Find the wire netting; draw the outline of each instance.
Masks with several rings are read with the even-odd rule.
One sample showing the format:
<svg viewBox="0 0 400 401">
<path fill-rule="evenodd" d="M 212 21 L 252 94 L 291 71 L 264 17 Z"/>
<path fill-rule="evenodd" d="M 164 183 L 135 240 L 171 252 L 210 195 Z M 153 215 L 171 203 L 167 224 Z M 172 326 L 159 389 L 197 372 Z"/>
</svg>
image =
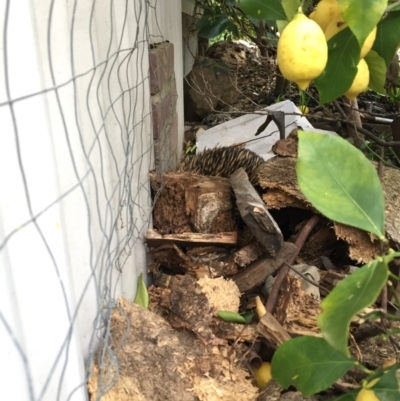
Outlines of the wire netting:
<svg viewBox="0 0 400 401">
<path fill-rule="evenodd" d="M 138 273 L 146 271 L 146 250 L 143 240 L 145 232 L 151 223 L 151 200 L 148 173 L 154 162 L 149 84 L 149 42 L 165 40 L 157 22 L 158 1 L 140 0 L 94 0 L 90 1 L 26 0 L 19 2 L 0 1 L 1 26 L 0 107 L 0 264 L 0 375 L 4 381 L 2 393 L 9 400 L 82 400 L 88 397 L 86 386 L 94 361 L 99 364 L 98 399 L 114 384 L 118 376 L 118 361 L 111 347 L 110 314 L 120 295 L 133 299 Z"/>
</svg>

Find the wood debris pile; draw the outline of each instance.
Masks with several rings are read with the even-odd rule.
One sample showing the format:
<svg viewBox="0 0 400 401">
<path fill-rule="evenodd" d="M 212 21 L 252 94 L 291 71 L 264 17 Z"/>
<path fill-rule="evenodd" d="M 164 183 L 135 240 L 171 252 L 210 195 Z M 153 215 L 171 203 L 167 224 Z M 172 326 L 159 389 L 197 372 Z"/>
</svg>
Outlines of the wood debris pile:
<svg viewBox="0 0 400 401">
<path fill-rule="evenodd" d="M 283 391 L 273 381 L 260 394 L 255 387 L 252 372 L 263 360 L 270 361 L 275 349 L 290 337 L 301 335 L 321 336 L 315 319 L 320 311 L 320 301 L 349 271 L 351 264 L 369 261 L 377 255 L 377 241 L 359 230 L 331 222 L 317 214 L 298 189 L 295 171 L 297 135 L 295 131 L 287 140 L 276 143 L 275 152 L 279 155 L 260 166 L 258 192 L 250 183 L 243 169 L 237 170 L 229 179 L 168 172 L 159 177 L 154 171 L 150 177 L 154 195 L 153 228 L 145 236 L 152 260 L 149 267 L 155 283 L 149 287 L 150 311 L 145 311 L 122 300 L 112 319 L 112 329 L 118 334 L 112 338 L 124 363 L 120 367 L 120 379 L 105 399 L 123 401 L 131 399 L 146 400 L 279 400 Z M 245 325 L 222 320 L 218 316 L 218 311 L 241 312 L 254 310 L 256 295 L 266 304 L 267 314 Z M 400 210 L 399 198 L 390 190 L 394 179 L 400 185 L 400 176 L 389 170 L 385 172 L 384 185 L 388 211 Z M 387 217 L 388 238 L 399 247 L 398 212 Z M 94 368 L 91 392 L 95 400 L 98 368 Z M 143 385 L 142 380 L 151 375 L 152 386 Z M 304 400 L 298 393 L 292 392 L 293 399 Z M 286 274 L 294 266 L 299 274 Z M 136 329 L 127 332 L 127 321 Z M 124 344 L 117 346 L 124 334 Z M 148 352 L 144 359 L 139 355 Z M 163 385 L 167 395 L 159 387 Z"/>
</svg>

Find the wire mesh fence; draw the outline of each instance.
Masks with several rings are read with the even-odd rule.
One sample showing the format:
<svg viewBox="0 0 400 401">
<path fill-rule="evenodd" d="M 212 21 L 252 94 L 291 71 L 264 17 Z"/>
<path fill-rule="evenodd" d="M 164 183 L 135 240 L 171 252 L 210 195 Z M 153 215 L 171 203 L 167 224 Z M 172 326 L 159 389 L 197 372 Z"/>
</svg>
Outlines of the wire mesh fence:
<svg viewBox="0 0 400 401">
<path fill-rule="evenodd" d="M 99 365 L 98 400 L 118 378 L 118 363 L 111 348 L 109 318 L 119 296 L 134 297 L 137 275 L 146 269 L 146 251 L 143 241 L 145 231 L 151 223 L 151 201 L 148 174 L 154 163 L 149 76 L 149 41 L 163 41 L 157 18 L 158 1 L 140 0 L 121 1 L 101 0 L 67 2 L 59 0 L 25 0 L 18 2 L 0 1 L 2 47 L 0 69 L 0 187 L 0 373 L 3 397 L 15 400 L 88 400 L 86 384 L 95 360 Z"/>
</svg>

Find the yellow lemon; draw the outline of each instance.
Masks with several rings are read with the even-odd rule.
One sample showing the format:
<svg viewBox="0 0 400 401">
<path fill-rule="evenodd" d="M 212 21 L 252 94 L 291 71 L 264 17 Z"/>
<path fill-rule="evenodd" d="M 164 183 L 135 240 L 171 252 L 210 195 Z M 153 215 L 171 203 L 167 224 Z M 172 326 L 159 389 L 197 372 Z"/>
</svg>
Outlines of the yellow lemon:
<svg viewBox="0 0 400 401">
<path fill-rule="evenodd" d="M 339 32 L 348 26 L 345 22 L 342 13 L 337 13 L 339 14 L 335 15 L 327 27 L 325 31 L 325 36 L 327 41 Z M 374 43 L 376 36 L 377 31 L 377 27 L 374 28 L 367 37 L 361 49 L 360 58 L 364 58 L 371 49 Z"/>
<path fill-rule="evenodd" d="M 363 388 L 364 389 L 361 389 L 356 398 L 356 401 L 380 401 L 373 390 L 371 390 Z"/>
<path fill-rule="evenodd" d="M 309 108 L 307 106 L 303 105 L 299 105 L 298 108 L 301 112 L 301 113 L 305 114 L 305 115 L 309 113 Z"/>
<path fill-rule="evenodd" d="M 359 62 L 357 67 L 358 71 L 355 77 L 351 86 L 344 95 L 350 100 L 354 100 L 357 96 L 359 94 L 365 90 L 368 86 L 369 82 L 369 75 L 370 77 L 368 66 L 364 59 L 361 59 Z"/>
<path fill-rule="evenodd" d="M 366 387 L 361 389 L 356 398 L 356 401 L 380 401 L 380 400 L 376 395 L 374 391 L 370 389 L 372 386 L 378 382 L 379 378 L 376 378 L 366 385 Z"/>
<path fill-rule="evenodd" d="M 340 9 L 337 0 L 321 0 L 318 4 L 314 12 L 310 13 L 310 18 L 314 21 L 321 27 L 323 31 L 326 29 L 333 17 L 339 13 Z"/>
<path fill-rule="evenodd" d="M 315 22 L 306 17 L 303 13 L 297 13 L 291 22 L 284 29 L 278 42 L 277 55 L 278 65 L 283 76 L 287 79 L 296 83 L 300 89 L 305 90 L 311 81 L 322 73 L 326 65 L 328 57 L 328 50 L 326 40 L 323 32 L 319 25 Z"/>
<path fill-rule="evenodd" d="M 259 388 L 263 388 L 271 379 L 272 378 L 271 371 L 271 364 L 267 362 L 263 362 L 260 368 L 254 371 L 255 378 L 256 378 L 257 385 Z"/>
</svg>

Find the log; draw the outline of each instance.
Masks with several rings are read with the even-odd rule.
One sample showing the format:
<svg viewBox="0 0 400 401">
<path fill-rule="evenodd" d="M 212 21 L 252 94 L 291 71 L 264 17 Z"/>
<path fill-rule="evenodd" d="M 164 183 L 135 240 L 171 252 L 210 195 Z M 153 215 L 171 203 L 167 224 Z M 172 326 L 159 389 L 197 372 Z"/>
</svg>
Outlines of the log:
<svg viewBox="0 0 400 401">
<path fill-rule="evenodd" d="M 190 232 L 209 233 L 230 232 L 235 230 L 236 223 L 234 217 L 234 205 L 231 187 L 228 179 L 220 177 L 205 177 L 188 173 L 166 172 L 159 178 L 155 172 L 150 172 L 150 182 L 154 194 L 153 225 L 161 234 L 174 234 Z"/>
</svg>

